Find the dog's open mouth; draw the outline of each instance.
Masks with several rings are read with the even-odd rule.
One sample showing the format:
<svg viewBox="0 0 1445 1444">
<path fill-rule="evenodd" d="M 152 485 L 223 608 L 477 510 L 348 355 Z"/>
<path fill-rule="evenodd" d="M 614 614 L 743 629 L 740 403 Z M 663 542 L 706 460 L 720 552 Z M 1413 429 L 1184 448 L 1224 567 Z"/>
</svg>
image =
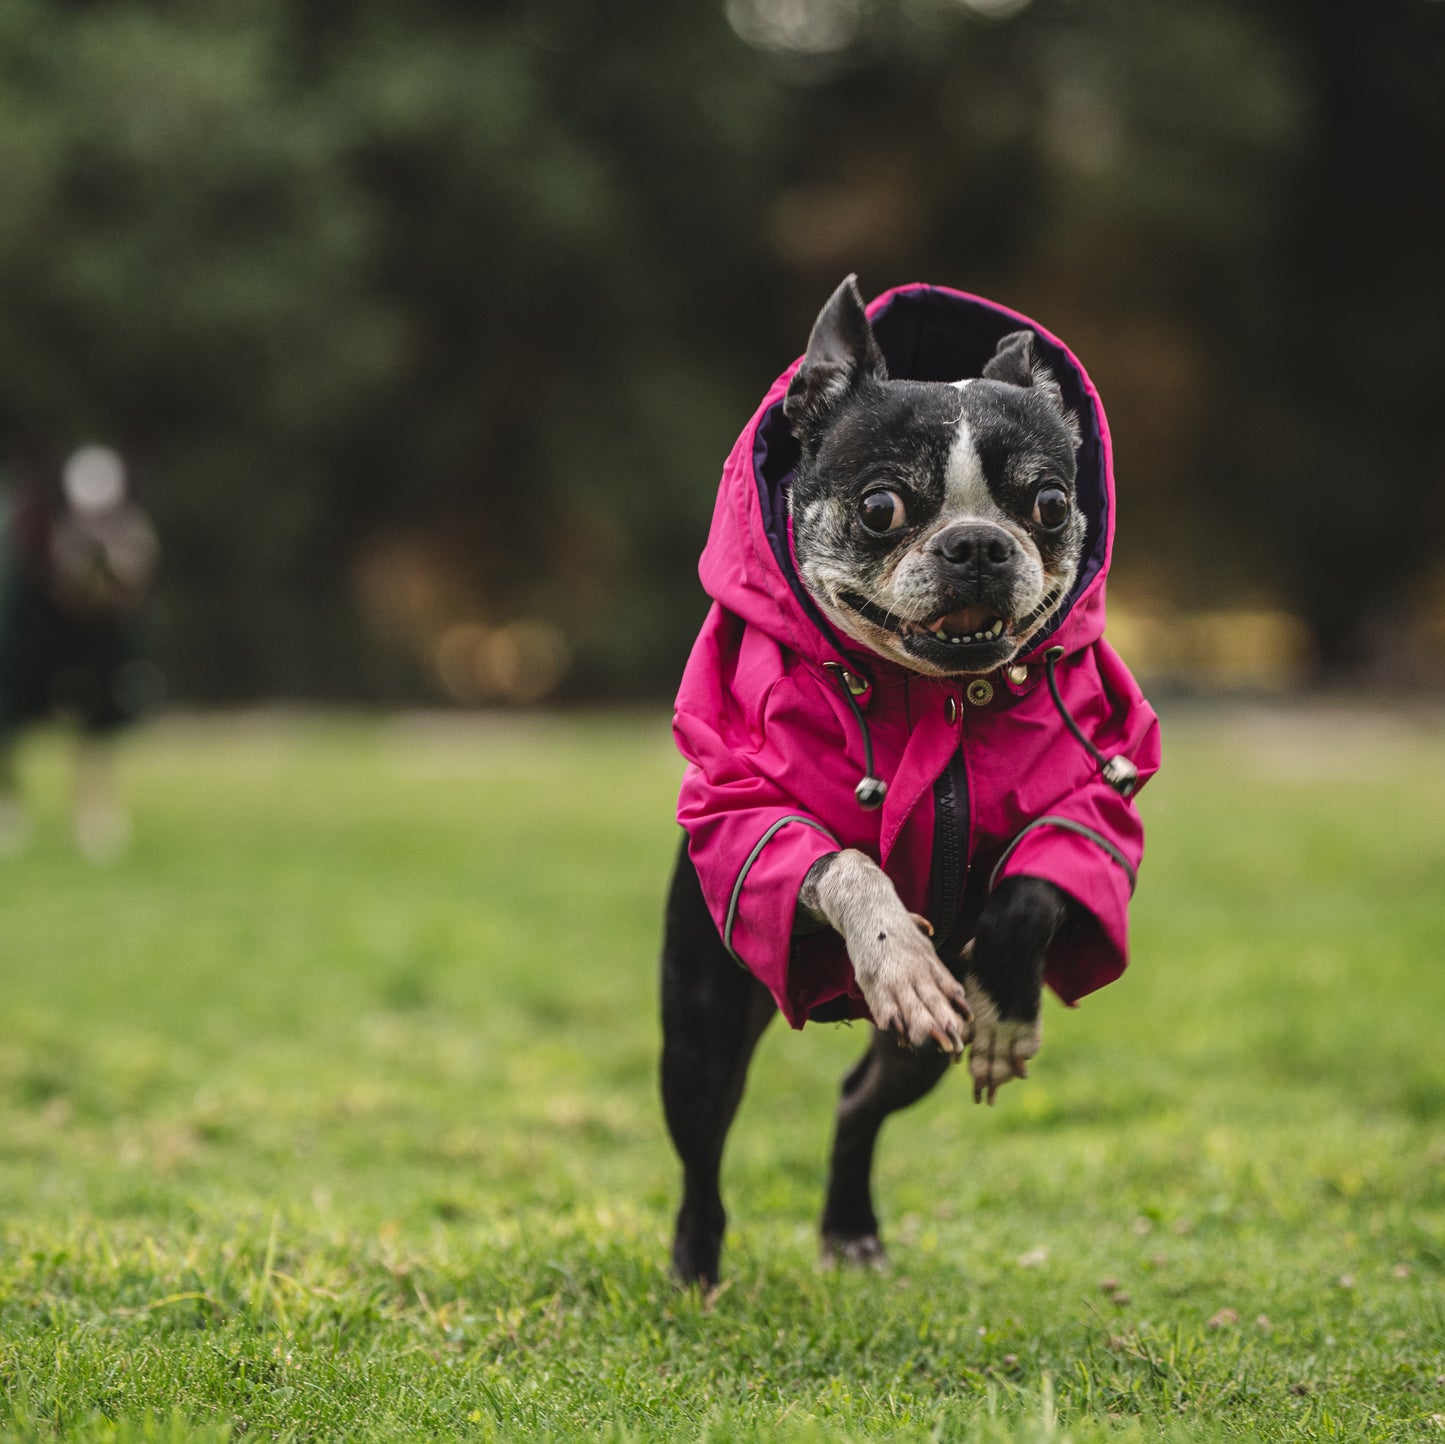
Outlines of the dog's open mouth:
<svg viewBox="0 0 1445 1444">
<path fill-rule="evenodd" d="M 1063 593 L 1062 583 L 1054 583 L 1035 607 L 1022 618 L 1008 618 L 984 603 L 958 608 L 925 621 L 900 617 L 855 593 L 842 593 L 838 600 L 867 620 L 894 633 L 917 655 L 925 655 L 937 647 L 947 647 L 953 655 L 978 659 L 1006 657 L 1028 641 L 1059 602 Z"/>
<path fill-rule="evenodd" d="M 897 628 L 902 637 L 928 635 L 938 642 L 954 646 L 963 646 L 997 641 L 1012 624 L 985 607 L 975 606 L 960 609 L 943 615 L 929 622 L 904 622 Z"/>
</svg>

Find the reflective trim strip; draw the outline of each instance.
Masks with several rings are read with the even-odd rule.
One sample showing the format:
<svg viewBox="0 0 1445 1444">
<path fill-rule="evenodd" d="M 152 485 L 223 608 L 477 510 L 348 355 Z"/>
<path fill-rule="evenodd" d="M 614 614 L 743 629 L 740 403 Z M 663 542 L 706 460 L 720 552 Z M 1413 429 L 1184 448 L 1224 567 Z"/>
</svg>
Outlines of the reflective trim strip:
<svg viewBox="0 0 1445 1444">
<path fill-rule="evenodd" d="M 1137 883 L 1137 873 L 1119 848 L 1107 838 L 1088 826 L 1069 818 L 1049 815 L 1040 818 L 1028 824 L 1008 845 L 992 871 L 989 881 L 989 890 L 993 889 L 1003 868 L 1030 831 L 1049 825 L 1073 833 L 1091 840 L 1108 853 L 1125 872 L 1129 879 L 1131 895 Z"/>
<path fill-rule="evenodd" d="M 790 823 L 799 823 L 812 828 L 820 833 L 841 849 L 841 844 L 818 822 L 805 816 L 789 815 L 776 820 L 765 832 L 753 848 L 738 875 L 731 893 L 723 934 L 724 945 L 736 962 L 743 963 L 732 947 L 731 941 L 742 890 L 749 872 L 766 845 L 781 828 Z"/>
</svg>

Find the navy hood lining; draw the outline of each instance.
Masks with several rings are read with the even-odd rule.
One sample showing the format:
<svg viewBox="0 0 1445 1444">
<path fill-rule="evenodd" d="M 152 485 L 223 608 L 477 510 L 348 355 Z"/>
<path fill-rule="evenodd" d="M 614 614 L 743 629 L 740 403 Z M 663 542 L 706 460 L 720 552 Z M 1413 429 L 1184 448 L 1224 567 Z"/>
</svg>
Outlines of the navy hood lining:
<svg viewBox="0 0 1445 1444">
<path fill-rule="evenodd" d="M 891 379 L 945 383 L 980 376 L 1002 337 L 1027 325 L 1035 331 L 1039 354 L 1060 386 L 1066 407 L 1076 414 L 1082 436 L 1077 455 L 1077 497 L 1086 519 L 1084 559 L 1067 599 L 1049 623 L 1030 643 L 1030 652 L 1053 635 L 1107 563 L 1109 495 L 1099 415 L 1079 369 L 1066 352 L 1025 319 L 999 310 L 984 301 L 932 287 L 919 287 L 895 292 L 870 318 Z M 757 426 L 752 463 L 766 536 L 783 577 L 809 617 L 842 651 L 842 644 L 795 571 L 789 546 L 787 493 L 802 453 L 778 400 L 766 413 Z"/>
</svg>

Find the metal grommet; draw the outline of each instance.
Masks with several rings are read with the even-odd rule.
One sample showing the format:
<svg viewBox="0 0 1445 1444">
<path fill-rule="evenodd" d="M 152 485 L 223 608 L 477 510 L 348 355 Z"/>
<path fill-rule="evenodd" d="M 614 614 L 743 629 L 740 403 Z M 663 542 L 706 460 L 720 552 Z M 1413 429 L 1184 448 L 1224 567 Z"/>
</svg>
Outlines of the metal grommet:
<svg viewBox="0 0 1445 1444">
<path fill-rule="evenodd" d="M 856 697 L 867 691 L 870 685 L 867 680 L 844 669 L 841 673 L 842 679 L 850 694 Z"/>
<path fill-rule="evenodd" d="M 951 695 L 945 699 L 944 712 L 947 723 L 951 725 L 956 722 L 959 714 L 959 707 L 956 698 Z"/>
<path fill-rule="evenodd" d="M 1028 667 L 1024 664 L 1014 664 L 1007 669 L 1008 680 L 1015 685 L 1023 685 L 1028 679 Z"/>
<path fill-rule="evenodd" d="M 969 702 L 977 706 L 987 705 L 992 699 L 994 690 L 992 684 L 985 679 L 977 678 L 969 684 L 966 690 L 966 695 Z"/>
</svg>

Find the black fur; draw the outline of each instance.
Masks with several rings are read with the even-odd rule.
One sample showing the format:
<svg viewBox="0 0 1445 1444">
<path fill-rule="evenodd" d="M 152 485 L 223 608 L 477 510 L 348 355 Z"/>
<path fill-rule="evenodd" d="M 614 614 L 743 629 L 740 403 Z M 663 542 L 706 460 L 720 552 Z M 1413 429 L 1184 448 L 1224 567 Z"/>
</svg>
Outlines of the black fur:
<svg viewBox="0 0 1445 1444">
<path fill-rule="evenodd" d="M 1035 1021 L 1040 1013 L 1044 960 L 1049 945 L 1059 930 L 1077 918 L 1080 906 L 1053 883 L 1025 876 L 1003 878 L 989 896 L 978 925 L 972 953 L 966 969 L 992 1001 L 1003 1020 Z"/>
<path fill-rule="evenodd" d="M 667 905 L 662 960 L 662 1092 L 668 1128 L 684 1169 L 683 1198 L 676 1221 L 672 1263 L 675 1276 L 684 1283 L 715 1284 L 719 1277 L 719 1258 L 726 1219 L 718 1181 L 725 1138 L 740 1100 L 753 1049 L 776 1010 L 768 991 L 728 955 L 709 913 L 684 841 L 675 867 Z"/>
<path fill-rule="evenodd" d="M 886 378 L 886 367 L 869 322 L 854 276 L 850 275 L 838 288 L 818 316 L 809 339 L 805 362 L 793 379 L 784 403 L 784 412 L 794 432 L 805 448 L 815 444 L 841 401 L 868 382 Z"/>
<path fill-rule="evenodd" d="M 887 1034 L 874 1029 L 868 1050 L 844 1079 L 837 1111 L 821 1233 L 825 1257 L 849 1263 L 872 1264 L 885 1257 L 871 1191 L 872 1163 L 878 1135 L 887 1116 L 921 1099 L 938 1083 L 950 1065 L 940 1051 L 916 1052 L 905 1049 Z"/>
</svg>

